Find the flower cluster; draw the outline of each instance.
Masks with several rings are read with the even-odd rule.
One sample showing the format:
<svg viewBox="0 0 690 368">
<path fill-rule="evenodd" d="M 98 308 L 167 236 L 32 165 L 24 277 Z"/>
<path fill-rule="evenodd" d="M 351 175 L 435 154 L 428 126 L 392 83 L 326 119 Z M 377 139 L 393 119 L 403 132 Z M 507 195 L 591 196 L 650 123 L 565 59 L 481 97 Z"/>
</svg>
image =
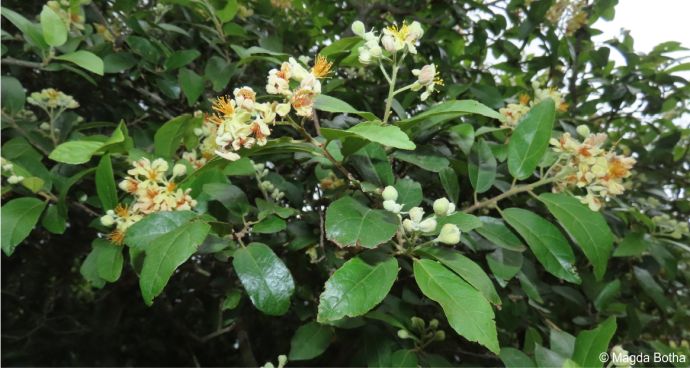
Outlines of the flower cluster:
<svg viewBox="0 0 690 368">
<path fill-rule="evenodd" d="M 565 27 L 565 33 L 568 37 L 572 35 L 583 26 L 587 24 L 588 14 L 585 8 L 588 3 L 584 0 L 558 0 L 547 11 L 545 18 L 552 24 L 557 26 L 561 23 L 563 23 L 561 27 Z"/>
<path fill-rule="evenodd" d="M 73 97 L 53 88 L 42 89 L 41 92 L 33 92 L 27 99 L 28 103 L 39 107 L 47 111 L 58 109 L 62 110 L 67 109 L 75 109 L 79 107 L 78 102 Z"/>
<path fill-rule="evenodd" d="M 14 165 L 9 161 L 2 157 L 0 157 L 0 165 L 3 173 L 8 175 L 7 182 L 12 185 L 21 183 L 25 178 L 22 176 L 17 174 L 14 169 Z"/>
<path fill-rule="evenodd" d="M 593 211 L 598 211 L 606 198 L 624 193 L 623 179 L 631 175 L 630 171 L 636 161 L 634 158 L 616 154 L 615 152 L 602 148 L 608 137 L 605 133 L 592 134 L 586 126 L 582 125 L 577 128 L 577 133 L 585 139 L 581 141 L 574 138 L 568 133 L 564 133 L 559 139 L 552 138 L 550 142 L 555 152 L 561 154 L 561 160 L 566 162 L 555 167 L 557 173 L 562 172 L 566 173 L 562 180 L 555 182 L 554 191 L 563 191 L 570 187 L 586 188 L 586 195 L 578 197 L 582 203 L 587 204 Z"/>
<path fill-rule="evenodd" d="M 122 244 L 126 230 L 132 225 L 140 220 L 146 215 L 156 212 L 165 211 L 175 211 L 190 210 L 196 206 L 197 202 L 190 195 L 191 189 L 183 190 L 178 188 L 174 180 L 186 174 L 186 166 L 177 163 L 172 169 L 172 175 L 168 177 L 169 166 L 166 160 L 160 159 L 150 160 L 145 157 L 133 163 L 133 168 L 127 171 L 128 176 L 119 183 L 119 188 L 135 197 L 131 206 L 118 205 L 116 209 L 107 211 L 106 215 L 101 218 L 101 223 L 106 226 L 116 226 L 115 230 L 109 235 L 109 239 L 116 244 Z"/>
<path fill-rule="evenodd" d="M 690 229 L 688 223 L 684 221 L 679 221 L 672 218 L 667 214 L 663 214 L 656 216 L 652 217 L 652 221 L 656 227 L 656 231 L 661 235 L 667 236 L 676 239 L 680 239 L 685 236 L 690 236 Z"/>
<path fill-rule="evenodd" d="M 75 7 L 71 1 L 67 0 L 51 0 L 45 4 L 54 11 L 61 19 L 68 28 L 73 28 L 78 31 L 84 30 L 84 24 L 85 18 L 81 7 Z"/>
<path fill-rule="evenodd" d="M 435 232 L 438 226 L 437 217 L 442 217 L 452 215 L 456 211 L 456 206 L 444 197 L 434 201 L 433 205 L 434 215 L 424 218 L 425 210 L 420 207 L 413 207 L 407 212 L 408 218 L 402 220 L 402 226 L 406 233 L 410 235 L 420 234 L 427 234 Z M 382 192 L 383 202 L 383 207 L 388 211 L 397 214 L 402 219 L 400 215 L 403 205 L 397 202 L 398 196 L 397 190 L 392 186 L 386 186 Z M 460 240 L 461 232 L 457 226 L 453 224 L 444 224 L 441 228 L 439 236 L 433 241 L 451 245 L 457 244 Z"/>
<path fill-rule="evenodd" d="M 567 110 L 568 104 L 564 102 L 562 94 L 553 88 L 541 88 L 539 83 L 536 81 L 532 81 L 532 87 L 534 91 L 534 97 L 530 102 L 530 97 L 527 95 L 521 95 L 518 103 L 511 103 L 498 110 L 505 118 L 505 120 L 502 126 L 506 128 L 514 129 L 520 121 L 531 109 L 535 105 L 549 98 L 554 101 L 555 106 L 557 110 L 562 112 Z"/>
<path fill-rule="evenodd" d="M 273 199 L 277 201 L 285 197 L 285 193 L 276 188 L 274 184 L 268 180 L 265 180 L 265 178 L 268 174 L 269 171 L 265 164 L 261 163 L 253 165 L 256 172 L 256 177 L 259 184 L 261 190 Z"/>
<path fill-rule="evenodd" d="M 415 21 L 410 24 L 403 22 L 401 26 L 393 25 L 383 29 L 379 36 L 373 31 L 366 31 L 365 25 L 360 21 L 355 21 L 351 27 L 354 34 L 364 39 L 365 43 L 358 48 L 359 60 L 361 64 L 366 65 L 386 59 L 391 59 L 386 56 L 393 56 L 402 51 L 403 55 L 400 60 L 408 53 L 413 54 L 417 53 L 416 45 L 423 35 L 424 31 L 420 23 Z M 443 80 L 439 77 L 434 64 L 428 64 L 419 69 L 413 69 L 412 74 L 418 78 L 414 83 L 405 87 L 401 88 L 398 92 L 409 89 L 414 91 L 425 90 L 421 95 L 422 101 L 426 100 L 435 89 L 436 85 L 443 85 Z"/>
<path fill-rule="evenodd" d="M 305 117 L 311 117 L 313 112 L 313 106 L 316 96 L 321 93 L 321 83 L 320 79 L 326 78 L 331 71 L 332 65 L 325 57 L 318 55 L 312 67 L 308 70 L 299 62 L 293 58 L 289 58 L 289 62 L 282 62 L 280 69 L 273 69 L 269 71 L 266 88 L 267 93 L 274 95 L 282 95 L 286 102 L 282 105 L 287 106 L 286 115 L 289 111 L 290 105 L 294 108 L 297 115 Z M 293 91 L 290 87 L 290 80 L 296 81 L 300 85 Z"/>
</svg>

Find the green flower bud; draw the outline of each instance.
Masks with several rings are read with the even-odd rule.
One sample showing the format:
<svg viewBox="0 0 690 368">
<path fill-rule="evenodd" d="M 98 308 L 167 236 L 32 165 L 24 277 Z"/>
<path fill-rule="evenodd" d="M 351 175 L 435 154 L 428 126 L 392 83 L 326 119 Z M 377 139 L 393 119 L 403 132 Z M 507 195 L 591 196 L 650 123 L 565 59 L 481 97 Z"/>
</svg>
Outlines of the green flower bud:
<svg viewBox="0 0 690 368">
<path fill-rule="evenodd" d="M 435 340 L 433 341 L 444 341 L 446 336 L 444 331 L 442 330 L 438 330 L 440 331 L 436 331 L 436 332 L 433 339 Z"/>
<path fill-rule="evenodd" d="M 411 318 L 411 324 L 412 328 L 418 331 L 423 331 L 425 328 L 425 324 L 424 320 L 416 316 Z"/>
<path fill-rule="evenodd" d="M 445 224 L 441 229 L 439 236 L 436 239 L 436 241 L 446 244 L 451 245 L 455 245 L 460 241 L 460 237 L 461 233 L 459 229 L 456 225 L 452 224 Z"/>
<path fill-rule="evenodd" d="M 445 216 L 448 212 L 450 202 L 447 198 L 443 197 L 438 199 L 434 201 L 433 205 L 433 209 L 436 215 L 439 216 Z"/>
<path fill-rule="evenodd" d="M 579 125 L 576 129 L 577 133 L 581 136 L 584 137 L 588 137 L 590 134 L 590 130 L 588 126 L 584 125 Z"/>
<path fill-rule="evenodd" d="M 429 323 L 429 327 L 432 329 L 437 329 L 439 325 L 439 321 L 436 319 L 432 319 Z"/>
<path fill-rule="evenodd" d="M 382 194 L 383 199 L 387 201 L 389 200 L 392 201 L 396 201 L 398 197 L 398 193 L 396 189 L 392 186 L 386 186 L 383 191 Z"/>
<path fill-rule="evenodd" d="M 407 330 L 403 329 L 399 329 L 397 333 L 398 337 L 402 339 L 407 339 L 412 338 L 411 334 Z"/>
<path fill-rule="evenodd" d="M 362 21 L 356 20 L 358 21 L 353 22 L 351 26 L 351 28 L 354 34 L 360 37 L 363 37 L 365 32 L 366 32 L 365 27 L 365 26 Z"/>
</svg>

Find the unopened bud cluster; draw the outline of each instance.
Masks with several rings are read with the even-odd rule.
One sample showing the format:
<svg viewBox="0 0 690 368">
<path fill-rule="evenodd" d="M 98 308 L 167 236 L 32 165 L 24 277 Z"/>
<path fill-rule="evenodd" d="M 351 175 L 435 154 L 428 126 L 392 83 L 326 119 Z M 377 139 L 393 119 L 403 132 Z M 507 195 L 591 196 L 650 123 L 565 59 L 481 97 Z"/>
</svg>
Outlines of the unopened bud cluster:
<svg viewBox="0 0 690 368">
<path fill-rule="evenodd" d="M 446 336 L 443 330 L 438 329 L 439 323 L 437 319 L 433 319 L 429 321 L 428 326 L 422 318 L 416 316 L 412 317 L 408 328 L 398 330 L 397 334 L 400 339 L 409 339 L 414 340 L 417 347 L 423 347 L 432 342 L 437 342 L 444 341 Z"/>
<path fill-rule="evenodd" d="M 253 164 L 256 172 L 256 176 L 259 183 L 260 189 L 269 195 L 274 200 L 278 201 L 284 198 L 285 193 L 279 190 L 273 183 L 268 180 L 263 179 L 268 175 L 269 171 L 263 163 Z"/>
<path fill-rule="evenodd" d="M 24 176 L 18 175 L 15 171 L 14 165 L 9 161 L 2 157 L 0 157 L 0 163 L 3 175 L 7 176 L 7 182 L 12 185 L 19 184 L 25 179 Z"/>
<path fill-rule="evenodd" d="M 424 235 L 436 232 L 438 226 L 437 217 L 441 217 L 448 216 L 455 213 L 456 205 L 444 197 L 436 200 L 433 204 L 434 215 L 424 218 L 425 210 L 420 207 L 413 207 L 406 213 L 408 218 L 402 219 L 401 213 L 402 213 L 403 204 L 397 203 L 398 193 L 394 186 L 386 186 L 382 192 L 383 204 L 384 209 L 390 212 L 397 214 L 402 220 L 402 226 L 406 233 L 410 235 L 415 235 L 419 234 Z M 439 235 L 434 241 L 451 245 L 457 244 L 460 240 L 461 233 L 458 227 L 453 224 L 444 224 L 441 228 Z"/>
</svg>

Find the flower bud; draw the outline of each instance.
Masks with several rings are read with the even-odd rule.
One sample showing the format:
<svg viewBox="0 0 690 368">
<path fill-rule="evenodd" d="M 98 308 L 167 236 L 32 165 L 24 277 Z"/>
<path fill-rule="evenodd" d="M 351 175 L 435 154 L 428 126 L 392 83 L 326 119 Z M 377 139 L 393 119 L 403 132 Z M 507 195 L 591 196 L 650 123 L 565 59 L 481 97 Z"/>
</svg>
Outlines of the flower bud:
<svg viewBox="0 0 690 368">
<path fill-rule="evenodd" d="M 381 40 L 381 42 L 385 50 L 389 52 L 394 53 L 397 51 L 395 39 L 390 35 L 384 35 Z"/>
<path fill-rule="evenodd" d="M 387 201 L 387 200 L 396 201 L 398 197 L 398 193 L 395 187 L 391 186 L 386 186 L 383 191 L 382 194 L 383 199 Z"/>
<path fill-rule="evenodd" d="M 43 130 L 49 131 L 50 129 L 51 128 L 49 123 L 45 122 L 44 122 L 40 124 L 39 128 Z"/>
<path fill-rule="evenodd" d="M 371 55 L 368 49 L 364 48 L 360 48 L 359 51 L 359 57 L 358 59 L 361 64 L 366 65 L 370 64 L 371 62 Z"/>
<path fill-rule="evenodd" d="M 450 203 L 448 199 L 444 197 L 438 199 L 434 201 L 433 205 L 433 209 L 436 215 L 439 216 L 446 216 L 448 212 Z"/>
<path fill-rule="evenodd" d="M 461 233 L 459 229 L 456 225 L 452 224 L 445 224 L 441 229 L 439 236 L 437 237 L 436 241 L 446 244 L 451 245 L 455 245 L 460 241 L 460 237 Z"/>
<path fill-rule="evenodd" d="M 372 58 L 380 58 L 382 55 L 382 51 L 381 47 L 377 44 L 369 47 L 369 52 Z"/>
<path fill-rule="evenodd" d="M 407 233 L 411 233 L 414 232 L 414 226 L 413 222 L 409 219 L 405 219 L 402 224 L 404 229 Z"/>
<path fill-rule="evenodd" d="M 437 224 L 436 220 L 433 218 L 429 218 L 419 223 L 419 227 L 421 231 L 426 233 L 435 231 Z"/>
<path fill-rule="evenodd" d="M 438 330 L 440 331 L 436 331 L 436 332 L 434 335 L 434 341 L 444 341 L 446 336 L 444 331 L 442 330 Z"/>
<path fill-rule="evenodd" d="M 112 226 L 115 222 L 115 221 L 112 215 L 108 214 L 106 214 L 100 218 L 100 222 L 105 226 L 108 227 Z"/>
<path fill-rule="evenodd" d="M 409 214 L 409 218 L 415 223 L 417 223 L 421 222 L 424 215 L 424 210 L 420 207 L 414 207 L 410 209 Z"/>
<path fill-rule="evenodd" d="M 187 169 L 185 165 L 179 163 L 173 166 L 173 176 L 176 177 L 184 176 L 186 173 Z"/>
<path fill-rule="evenodd" d="M 291 107 L 289 103 L 283 103 L 277 105 L 275 110 L 278 115 L 281 116 L 286 116 L 290 111 Z"/>
<path fill-rule="evenodd" d="M 577 133 L 582 137 L 588 137 L 590 134 L 590 130 L 588 126 L 584 125 L 579 125 L 576 129 Z"/>
<path fill-rule="evenodd" d="M 278 358 L 278 368 L 283 368 L 286 364 L 288 360 L 286 355 L 279 355 Z"/>
<path fill-rule="evenodd" d="M 7 180 L 9 184 L 17 184 L 21 182 L 24 178 L 23 176 L 22 176 L 13 175 L 9 176 Z"/>
<path fill-rule="evenodd" d="M 412 337 L 408 330 L 403 329 L 399 329 L 397 333 L 398 337 L 402 339 L 408 339 Z"/>
<path fill-rule="evenodd" d="M 433 319 L 429 321 L 429 327 L 432 329 L 437 329 L 439 324 L 439 321 L 437 319 Z"/>
<path fill-rule="evenodd" d="M 384 200 L 383 205 L 384 209 L 388 211 L 396 214 L 400 212 L 402 208 L 402 205 L 397 203 L 393 200 Z"/>
<path fill-rule="evenodd" d="M 415 316 L 411 318 L 411 325 L 415 330 L 422 331 L 425 329 L 425 324 L 424 320 L 418 317 Z"/>
<path fill-rule="evenodd" d="M 365 31 L 365 26 L 362 21 L 356 20 L 358 21 L 353 22 L 351 26 L 351 28 L 354 34 L 358 36 L 363 37 L 366 30 Z"/>
</svg>

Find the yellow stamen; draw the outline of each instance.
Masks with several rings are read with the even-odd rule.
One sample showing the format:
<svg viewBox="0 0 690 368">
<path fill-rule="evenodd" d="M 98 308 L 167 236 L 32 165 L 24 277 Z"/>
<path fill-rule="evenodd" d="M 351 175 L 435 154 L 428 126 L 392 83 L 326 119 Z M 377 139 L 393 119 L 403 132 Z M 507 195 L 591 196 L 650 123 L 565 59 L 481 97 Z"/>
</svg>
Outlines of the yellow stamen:
<svg viewBox="0 0 690 368">
<path fill-rule="evenodd" d="M 125 234 L 122 230 L 116 229 L 109 234 L 107 235 L 107 239 L 112 243 L 116 245 L 121 246 L 124 242 Z"/>
<path fill-rule="evenodd" d="M 521 94 L 519 97 L 519 103 L 522 105 L 526 105 L 529 103 L 530 99 L 530 97 L 529 96 L 525 94 Z"/>
<path fill-rule="evenodd" d="M 321 55 L 317 55 L 315 63 L 311 70 L 311 72 L 315 77 L 319 78 L 323 78 L 327 76 L 330 72 L 333 63 L 329 62 L 327 58 Z"/>
<path fill-rule="evenodd" d="M 127 206 L 128 205 L 118 204 L 114 210 L 115 213 L 118 217 L 123 218 L 128 218 L 129 216 L 129 210 Z"/>
<path fill-rule="evenodd" d="M 214 110 L 220 114 L 225 117 L 232 116 L 234 113 L 234 108 L 230 102 L 230 100 L 225 96 L 220 96 L 214 101 L 212 106 L 213 110 Z"/>
<path fill-rule="evenodd" d="M 388 27 L 387 28 L 393 35 L 393 36 L 399 40 L 404 42 L 407 38 L 409 34 L 409 28 L 405 21 L 403 21 L 402 25 L 399 29 L 396 24 Z"/>
</svg>

